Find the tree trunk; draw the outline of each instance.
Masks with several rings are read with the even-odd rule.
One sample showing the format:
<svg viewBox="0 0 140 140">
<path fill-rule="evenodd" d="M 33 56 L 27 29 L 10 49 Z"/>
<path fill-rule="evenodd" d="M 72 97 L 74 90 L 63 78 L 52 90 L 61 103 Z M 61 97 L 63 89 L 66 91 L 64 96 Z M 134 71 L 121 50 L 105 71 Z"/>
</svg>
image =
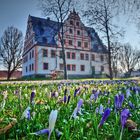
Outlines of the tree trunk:
<svg viewBox="0 0 140 140">
<path fill-rule="evenodd" d="M 64 30 L 63 26 L 64 28 L 62 21 L 61 24 L 62 29 L 61 36 L 61 40 L 62 50 L 63 58 L 64 72 L 64 79 L 67 80 L 67 70 L 66 61 L 65 54 L 64 41 Z"/>
<path fill-rule="evenodd" d="M 7 73 L 7 80 L 10 80 L 12 74 L 9 70 Z"/>
<path fill-rule="evenodd" d="M 111 51 L 110 38 L 109 34 L 108 21 L 108 16 L 106 4 L 106 1 L 104 0 L 105 12 L 105 16 L 106 14 L 105 19 L 106 19 L 105 26 L 107 38 L 108 50 L 108 60 L 109 68 L 110 80 L 114 79 L 113 78 L 113 76 L 111 64 Z"/>
<path fill-rule="evenodd" d="M 114 79 L 113 78 L 112 70 L 111 63 L 111 52 L 110 39 L 109 37 L 108 28 L 106 29 L 107 31 L 107 36 L 108 50 L 108 62 L 109 66 L 110 80 Z"/>
</svg>

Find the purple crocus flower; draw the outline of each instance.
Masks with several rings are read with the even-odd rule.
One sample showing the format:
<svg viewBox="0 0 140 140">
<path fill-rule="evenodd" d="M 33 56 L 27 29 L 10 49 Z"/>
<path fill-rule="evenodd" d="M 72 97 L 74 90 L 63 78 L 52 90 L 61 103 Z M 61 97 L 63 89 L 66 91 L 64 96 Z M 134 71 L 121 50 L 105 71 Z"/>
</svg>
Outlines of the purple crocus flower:
<svg viewBox="0 0 140 140">
<path fill-rule="evenodd" d="M 114 98 L 115 107 L 118 108 L 119 106 L 119 99 L 117 94 Z"/>
<path fill-rule="evenodd" d="M 80 109 L 83 103 L 83 99 L 81 99 L 78 101 L 77 108 Z"/>
<path fill-rule="evenodd" d="M 108 108 L 106 108 L 104 112 L 101 120 L 98 127 L 101 127 L 109 116 L 111 112 L 112 111 Z"/>
<path fill-rule="evenodd" d="M 115 108 L 119 109 L 120 107 L 121 109 L 124 99 L 124 95 L 123 94 L 119 95 L 117 94 L 114 98 Z"/>
<path fill-rule="evenodd" d="M 19 90 L 15 90 L 14 94 L 17 95 L 19 94 Z"/>
<path fill-rule="evenodd" d="M 48 134 L 48 140 L 50 140 L 50 138 L 51 134 L 54 129 L 57 117 L 58 111 L 56 110 L 52 110 L 49 116 L 49 128 L 47 129 L 43 129 L 39 131 L 33 133 L 29 133 L 32 134 L 37 135 Z"/>
<path fill-rule="evenodd" d="M 122 106 L 124 99 L 124 95 L 122 94 L 120 95 L 119 96 L 119 107 L 123 107 Z"/>
<path fill-rule="evenodd" d="M 60 137 L 61 137 L 63 133 L 57 129 L 55 130 L 57 138 L 60 139 Z"/>
<path fill-rule="evenodd" d="M 111 100 L 112 99 L 108 98 L 108 104 L 110 104 Z"/>
<path fill-rule="evenodd" d="M 100 108 L 96 107 L 95 112 L 98 113 L 99 113 L 99 109 Z"/>
<path fill-rule="evenodd" d="M 67 89 L 65 89 L 64 94 L 64 103 L 66 103 L 67 99 L 66 92 L 67 94 Z"/>
<path fill-rule="evenodd" d="M 77 93 L 78 93 L 79 89 L 75 89 L 74 96 L 75 98 Z"/>
<path fill-rule="evenodd" d="M 35 90 L 31 92 L 30 101 L 31 105 L 32 104 L 35 96 Z"/>
<path fill-rule="evenodd" d="M 125 124 L 127 120 L 127 118 L 128 118 L 130 114 L 129 109 L 124 109 L 121 113 L 121 124 L 123 129 Z"/>
<path fill-rule="evenodd" d="M 25 118 L 29 120 L 30 120 L 31 116 L 30 117 L 30 112 L 31 108 L 28 106 L 23 113 L 21 117 L 21 120 Z"/>
<path fill-rule="evenodd" d="M 50 132 L 49 129 L 43 129 L 34 133 L 33 134 L 35 134 L 35 135 L 42 135 L 42 134 L 46 134 L 49 135 Z M 32 134 L 32 133 L 31 134 Z"/>
<path fill-rule="evenodd" d="M 98 97 L 99 93 L 99 91 L 97 91 L 94 95 L 94 100 L 96 101 Z"/>
<path fill-rule="evenodd" d="M 29 121 L 31 117 L 30 113 L 30 110 L 27 110 L 27 118 Z"/>
<path fill-rule="evenodd" d="M 83 99 L 80 99 L 77 104 L 77 106 L 74 110 L 73 114 L 72 115 L 73 118 L 76 118 L 78 113 L 82 113 L 80 112 L 81 108 L 81 107 L 83 103 Z"/>
<path fill-rule="evenodd" d="M 69 103 L 71 96 L 70 95 L 68 96 L 67 105 Z"/>
<path fill-rule="evenodd" d="M 130 100 L 129 103 L 128 103 L 131 109 L 134 109 L 136 107 L 134 105 Z"/>
<path fill-rule="evenodd" d="M 102 104 L 101 104 L 99 108 L 99 114 L 102 115 L 103 114 L 103 110 L 104 108 Z"/>
<path fill-rule="evenodd" d="M 51 92 L 51 97 L 55 97 L 55 92 Z"/>
<path fill-rule="evenodd" d="M 64 95 L 64 103 L 66 103 L 67 99 L 66 95 Z"/>
<path fill-rule="evenodd" d="M 127 89 L 126 92 L 126 96 L 128 99 L 130 95 L 131 97 L 130 89 Z"/>
</svg>

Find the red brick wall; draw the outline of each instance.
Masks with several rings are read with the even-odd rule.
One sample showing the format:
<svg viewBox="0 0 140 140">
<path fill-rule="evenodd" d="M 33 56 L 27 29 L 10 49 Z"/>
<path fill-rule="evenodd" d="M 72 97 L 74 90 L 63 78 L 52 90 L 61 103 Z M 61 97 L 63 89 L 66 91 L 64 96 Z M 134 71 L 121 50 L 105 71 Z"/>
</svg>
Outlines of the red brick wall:
<svg viewBox="0 0 140 140">
<path fill-rule="evenodd" d="M 21 78 L 22 76 L 22 71 L 16 71 L 12 74 L 11 78 L 14 79 Z M 7 71 L 3 70 L 3 72 L 1 69 L 0 74 L 0 79 L 6 79 L 7 77 Z"/>
</svg>

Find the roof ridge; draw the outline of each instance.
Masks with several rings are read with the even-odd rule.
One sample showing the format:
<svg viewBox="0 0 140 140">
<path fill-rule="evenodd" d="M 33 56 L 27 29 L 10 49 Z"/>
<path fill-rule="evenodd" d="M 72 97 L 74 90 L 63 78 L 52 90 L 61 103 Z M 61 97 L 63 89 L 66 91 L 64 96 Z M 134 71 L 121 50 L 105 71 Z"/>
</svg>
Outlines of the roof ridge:
<svg viewBox="0 0 140 140">
<path fill-rule="evenodd" d="M 44 18 L 46 17 L 42 18 L 44 17 L 39 17 L 30 15 L 28 16 L 32 18 L 30 19 L 34 18 L 35 19 L 47 21 L 48 20 L 52 22 L 58 23 L 58 22 L 50 19 L 50 17 Z"/>
</svg>

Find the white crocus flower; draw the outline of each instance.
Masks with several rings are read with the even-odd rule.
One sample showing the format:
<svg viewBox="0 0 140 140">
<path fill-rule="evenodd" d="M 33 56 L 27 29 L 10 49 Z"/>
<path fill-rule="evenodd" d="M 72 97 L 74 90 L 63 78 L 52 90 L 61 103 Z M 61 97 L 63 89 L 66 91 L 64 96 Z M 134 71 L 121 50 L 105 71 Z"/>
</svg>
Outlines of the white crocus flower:
<svg viewBox="0 0 140 140">
<path fill-rule="evenodd" d="M 56 110 L 52 110 L 49 117 L 49 128 L 46 129 L 46 128 L 38 131 L 34 133 L 30 133 L 30 134 L 37 135 L 48 134 L 48 140 L 50 140 L 50 138 L 51 134 L 54 129 L 57 117 L 58 113 L 58 111 Z"/>
<path fill-rule="evenodd" d="M 6 102 L 7 95 L 7 91 L 5 91 L 1 94 L 3 95 L 3 99 L 0 105 L 0 112 L 4 109 Z"/>
<path fill-rule="evenodd" d="M 50 134 L 54 129 L 54 127 L 56 122 L 58 111 L 56 110 L 52 110 L 49 117 L 49 126 Z"/>
</svg>

